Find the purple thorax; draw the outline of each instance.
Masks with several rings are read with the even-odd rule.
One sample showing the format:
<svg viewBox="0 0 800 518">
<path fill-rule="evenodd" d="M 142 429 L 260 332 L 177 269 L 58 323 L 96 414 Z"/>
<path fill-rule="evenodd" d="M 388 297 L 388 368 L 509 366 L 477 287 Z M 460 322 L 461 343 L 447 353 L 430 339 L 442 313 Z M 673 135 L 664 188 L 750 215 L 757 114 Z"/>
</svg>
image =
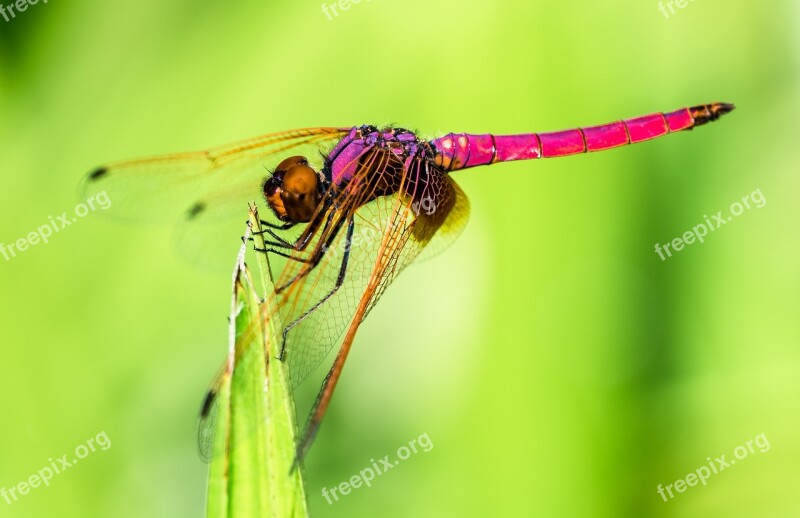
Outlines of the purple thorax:
<svg viewBox="0 0 800 518">
<path fill-rule="evenodd" d="M 327 157 L 325 167 L 334 185 L 341 185 L 352 179 L 363 158 L 376 148 L 385 149 L 393 153 L 404 162 L 417 158 L 432 158 L 433 154 L 430 145 L 417 137 L 415 133 L 401 128 L 385 128 L 381 130 L 376 127 L 366 125 L 351 128 L 347 136 L 340 140 Z"/>
</svg>

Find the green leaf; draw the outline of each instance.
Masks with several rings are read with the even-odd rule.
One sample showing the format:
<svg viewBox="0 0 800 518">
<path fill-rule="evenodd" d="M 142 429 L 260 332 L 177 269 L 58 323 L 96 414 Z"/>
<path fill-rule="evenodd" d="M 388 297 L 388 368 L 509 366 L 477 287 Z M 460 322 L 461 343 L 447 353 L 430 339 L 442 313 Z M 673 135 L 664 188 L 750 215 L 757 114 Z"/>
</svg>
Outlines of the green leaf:
<svg viewBox="0 0 800 518">
<path fill-rule="evenodd" d="M 244 244 L 238 257 L 234 275 L 228 360 L 215 386 L 216 398 L 213 411 L 215 425 L 208 483 L 207 518 L 300 518 L 308 516 L 302 472 L 302 466 L 292 470 L 296 450 L 297 434 L 294 404 L 285 364 L 275 358 L 274 349 L 279 343 L 282 326 L 274 304 L 274 291 L 269 264 L 264 254 L 257 254 L 265 292 L 264 303 L 258 295 L 244 260 L 247 245 Z M 250 223 L 246 237 L 253 236 L 259 249 L 264 246 L 257 209 L 251 206 Z"/>
</svg>

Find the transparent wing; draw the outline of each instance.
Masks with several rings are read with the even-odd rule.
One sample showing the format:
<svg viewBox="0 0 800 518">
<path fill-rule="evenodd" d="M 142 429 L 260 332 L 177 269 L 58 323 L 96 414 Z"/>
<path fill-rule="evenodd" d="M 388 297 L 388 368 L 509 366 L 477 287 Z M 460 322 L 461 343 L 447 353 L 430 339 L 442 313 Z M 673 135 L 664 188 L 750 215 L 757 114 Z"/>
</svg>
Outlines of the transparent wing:
<svg viewBox="0 0 800 518">
<path fill-rule="evenodd" d="M 261 187 L 271 168 L 288 155 L 305 155 L 314 167 L 321 168 L 323 155 L 331 144 L 346 134 L 347 130 L 338 128 L 310 128 L 271 134 L 203 151 L 167 155 L 115 163 L 99 168 L 84 178 L 81 188 L 83 199 L 106 196 L 111 208 L 101 213 L 113 219 L 141 222 L 179 222 L 176 241 L 180 252 L 196 264 L 229 269 L 230 258 L 247 212 L 247 203 L 261 198 Z M 229 242 L 232 248 L 224 247 Z M 264 217 L 272 216 L 265 212 Z"/>
<path fill-rule="evenodd" d="M 416 261 L 425 261 L 441 253 L 453 243 L 461 234 L 466 226 L 470 213 L 470 203 L 465 193 L 449 175 L 447 178 L 452 189 L 455 198 L 453 206 L 447 214 L 440 226 L 438 226 L 428 244 L 422 251 Z M 430 209 L 436 210 L 435 206 L 427 205 L 430 201 L 423 199 L 420 205 L 419 212 L 431 216 Z"/>
<path fill-rule="evenodd" d="M 439 251 L 454 241 L 463 229 L 469 215 L 469 206 L 466 196 L 450 177 L 429 169 L 425 162 L 415 162 L 404 172 L 400 193 L 380 197 L 368 203 L 363 202 L 374 194 L 370 189 L 355 189 L 341 195 L 337 200 L 339 207 L 332 215 L 330 229 L 342 221 L 338 231 L 320 231 L 312 241 L 329 240 L 328 248 L 320 263 L 277 297 L 284 324 L 293 322 L 303 315 L 308 315 L 287 334 L 286 355 L 293 387 L 299 385 L 325 358 L 340 341 L 343 331 L 351 324 L 361 302 L 366 297 L 366 315 L 400 271 L 428 248 Z M 219 409 L 218 393 L 225 381 L 226 371 L 214 383 L 204 404 L 198 434 L 198 447 L 202 459 L 210 460 Z M 289 259 L 280 273 L 277 286 L 294 278 L 304 269 L 304 263 Z M 372 177 L 391 173 L 374 155 L 360 169 L 362 177 L 372 171 Z M 406 181 L 412 175 L 431 175 L 430 181 L 418 186 Z M 342 270 L 344 274 L 340 287 L 335 290 Z M 341 269 L 346 255 L 348 261 L 346 270 Z M 348 232 L 347 222 L 352 222 L 352 231 Z M 304 258 L 298 252 L 294 258 Z"/>
<path fill-rule="evenodd" d="M 301 149 L 307 152 L 309 160 L 322 162 L 319 152 L 321 146 L 346 134 L 346 130 L 334 128 L 311 128 L 271 134 L 198 152 L 180 153 L 114 163 L 99 168 L 85 177 L 82 186 L 82 192 L 87 198 L 104 191 L 112 201 L 112 210 L 107 211 L 110 217 L 118 219 L 159 222 L 176 221 L 188 215 L 197 215 L 204 210 L 211 210 L 216 205 L 228 205 L 250 201 L 260 196 L 260 183 L 267 174 L 266 168 L 272 166 L 276 154 L 300 154 Z M 237 206 L 233 210 L 246 213 L 246 204 L 244 209 Z"/>
<path fill-rule="evenodd" d="M 291 326 L 286 335 L 285 351 L 293 386 L 299 385 L 323 360 L 337 343 L 348 325 L 352 322 L 360 301 L 369 289 L 368 312 L 396 276 L 428 246 L 443 246 L 455 239 L 465 223 L 469 212 L 466 197 L 450 178 L 421 160 L 403 166 L 403 171 L 398 174 L 397 165 L 381 154 L 385 151 L 375 149 L 372 156 L 365 160 L 339 204 L 340 208 L 331 225 L 332 231 L 317 236 L 319 246 L 325 245 L 326 250 L 319 264 L 298 280 L 291 283 L 308 266 L 295 260 L 288 260 L 279 277 L 278 286 L 291 282 L 278 301 L 284 325 Z M 381 176 L 402 176 L 399 192 L 367 202 L 387 181 Z M 428 181 L 422 182 L 411 180 L 424 177 Z"/>
<path fill-rule="evenodd" d="M 207 394 L 202 407 L 197 432 L 197 441 L 198 453 L 202 461 L 206 463 L 210 463 L 213 457 L 214 441 L 217 431 L 217 422 L 220 411 L 220 401 L 219 394 L 223 386 L 228 380 L 231 374 L 226 371 L 221 373 L 215 381 Z"/>
</svg>

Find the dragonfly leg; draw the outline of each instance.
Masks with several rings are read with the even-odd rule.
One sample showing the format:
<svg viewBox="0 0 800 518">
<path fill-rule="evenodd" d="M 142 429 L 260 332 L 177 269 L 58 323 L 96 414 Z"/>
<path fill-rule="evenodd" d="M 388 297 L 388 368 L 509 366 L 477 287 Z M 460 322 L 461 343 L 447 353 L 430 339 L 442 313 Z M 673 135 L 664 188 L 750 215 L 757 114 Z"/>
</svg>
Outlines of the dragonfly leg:
<svg viewBox="0 0 800 518">
<path fill-rule="evenodd" d="M 295 243 L 291 243 L 277 235 L 274 231 L 270 230 L 265 230 L 262 232 L 267 234 L 275 240 L 280 243 L 287 247 L 289 247 L 302 250 L 307 244 L 311 237 L 308 237 L 303 240 L 299 240 Z M 296 247 L 301 246 L 301 249 Z M 296 243 L 302 243 L 299 245 Z"/>
<path fill-rule="evenodd" d="M 288 333 L 336 293 L 343 283 L 349 261 L 350 251 L 349 245 L 344 252 L 337 279 L 332 289 L 320 300 L 296 319 L 284 328 L 282 335 L 282 344 L 277 358 L 282 361 L 284 356 Z M 346 239 L 348 243 L 351 242 L 354 230 L 354 219 L 351 218 L 348 223 Z"/>
<path fill-rule="evenodd" d="M 266 253 L 272 253 L 279 256 L 292 260 L 299 262 L 308 263 L 311 261 L 309 259 L 293 256 L 289 252 L 284 252 L 278 249 L 268 248 L 261 249 L 259 248 L 254 248 L 255 252 Z"/>
<path fill-rule="evenodd" d="M 287 222 L 281 225 L 277 225 L 264 220 L 259 220 L 262 226 L 277 230 L 287 230 L 291 228 L 297 224 L 294 222 Z M 264 231 L 259 232 L 255 232 L 254 234 L 264 233 Z"/>
<path fill-rule="evenodd" d="M 267 229 L 256 232 L 253 232 L 253 235 L 264 235 L 266 234 L 281 244 L 281 246 L 294 248 L 296 245 L 296 243 L 291 243 L 278 235 L 272 230 Z M 293 227 L 296 224 L 292 223 L 291 224 L 287 224 L 282 227 L 274 226 L 272 227 L 280 230 L 287 230 Z M 303 241 L 299 240 L 297 242 L 307 242 L 309 238 L 306 237 Z M 250 241 L 255 241 L 251 236 Z"/>
<path fill-rule="evenodd" d="M 281 249 L 293 249 L 293 245 L 275 242 L 265 241 L 266 248 L 262 248 L 254 247 L 254 251 L 261 253 L 272 253 L 285 258 L 299 262 L 306 263 L 310 263 L 311 259 L 291 255 L 291 253 L 280 250 Z"/>
<path fill-rule="evenodd" d="M 268 229 L 257 233 L 258 234 L 268 233 L 272 237 L 279 241 L 277 242 L 266 242 L 265 244 L 270 246 L 291 249 L 295 251 L 304 251 L 315 234 L 319 224 L 319 219 L 315 219 L 311 224 L 311 228 L 306 231 L 296 242 L 291 243 L 281 238 Z M 333 211 L 330 211 L 322 229 L 322 235 L 324 235 L 329 227 L 334 215 Z M 278 255 L 302 262 L 310 262 L 310 259 L 302 259 L 282 253 Z M 275 252 L 275 250 L 270 248 L 253 248 L 257 252 L 264 253 Z"/>
<path fill-rule="evenodd" d="M 276 287 L 276 293 L 280 293 L 296 282 L 300 279 L 306 276 L 317 266 L 324 256 L 325 252 L 329 249 L 331 245 L 337 236 L 345 220 L 341 219 L 334 224 L 334 225 L 325 242 L 322 247 L 317 247 L 306 262 L 309 265 L 281 286 Z M 327 223 L 326 221 L 325 230 L 330 222 L 330 217 Z M 325 235 L 324 229 L 322 234 Z"/>
</svg>

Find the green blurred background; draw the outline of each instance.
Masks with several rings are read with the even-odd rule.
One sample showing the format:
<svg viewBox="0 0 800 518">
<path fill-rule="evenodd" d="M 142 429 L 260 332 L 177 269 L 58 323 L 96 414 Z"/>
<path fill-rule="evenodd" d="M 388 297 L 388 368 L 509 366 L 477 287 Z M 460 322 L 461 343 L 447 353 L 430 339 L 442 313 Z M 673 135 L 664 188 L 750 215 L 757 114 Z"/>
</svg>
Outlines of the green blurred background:
<svg viewBox="0 0 800 518">
<path fill-rule="evenodd" d="M 450 131 L 501 133 L 556 130 L 718 100 L 736 102 L 738 111 L 712 126 L 626 149 L 558 160 L 508 164 L 456 174 L 472 202 L 473 214 L 464 236 L 446 252 L 401 274 L 362 328 L 327 419 L 307 461 L 308 492 L 314 516 L 799 516 L 800 272 L 798 145 L 800 9 L 796 2 L 740 3 L 700 0 L 665 18 L 655 1 L 577 2 L 365 1 L 328 20 L 319 2 L 49 1 L 0 24 L 0 243 L 12 242 L 77 204 L 76 185 L 83 174 L 99 163 L 150 154 L 196 149 L 273 131 L 306 126 L 396 122 L 431 136 Z M 0 395 L 0 487 L 11 487 L 103 430 L 113 443 L 11 505 L 0 499 L 0 517 L 167 517 L 203 515 L 205 468 L 195 453 L 196 414 L 206 387 L 225 355 L 230 279 L 196 271 L 173 252 L 171 228 L 121 225 L 90 217 L 8 262 L 0 258 Z M 662 263 L 653 249 L 759 188 L 768 202 Z M 763 432 L 772 446 L 665 503 L 655 488 L 673 481 Z M 435 445 L 332 505 L 320 494 L 425 432 Z"/>
</svg>

